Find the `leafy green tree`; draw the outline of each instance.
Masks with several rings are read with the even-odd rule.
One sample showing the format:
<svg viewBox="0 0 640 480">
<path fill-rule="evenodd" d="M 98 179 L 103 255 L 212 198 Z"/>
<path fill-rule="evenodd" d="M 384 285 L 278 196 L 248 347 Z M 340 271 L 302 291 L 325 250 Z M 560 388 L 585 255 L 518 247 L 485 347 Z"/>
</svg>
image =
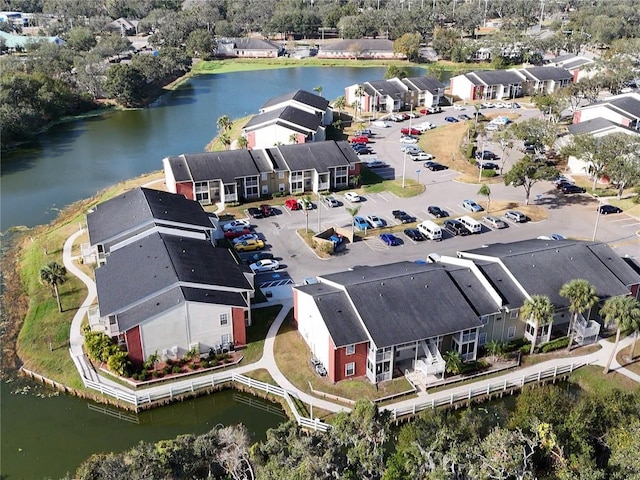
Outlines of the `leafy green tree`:
<svg viewBox="0 0 640 480">
<path fill-rule="evenodd" d="M 497 426 L 489 435 L 482 439 L 480 446 L 479 461 L 479 469 L 481 473 L 481 478 L 489 478 L 499 480 L 507 480 L 513 478 L 521 479 L 530 478 L 533 474 L 533 457 L 537 449 L 537 439 L 532 435 L 527 435 L 518 430 L 511 431 Z"/>
<path fill-rule="evenodd" d="M 216 44 L 215 38 L 212 32 L 205 29 L 197 29 L 190 32 L 186 41 L 186 51 L 190 56 L 208 60 L 215 56 Z"/>
<path fill-rule="evenodd" d="M 610 356 L 604 369 L 605 375 L 609 372 L 611 363 L 616 352 L 619 343 L 621 330 L 636 330 L 640 329 L 640 302 L 636 299 L 630 296 L 623 297 L 613 297 L 606 300 L 599 313 L 603 316 L 608 326 L 612 324 L 616 326 L 616 339 Z"/>
<path fill-rule="evenodd" d="M 625 424 L 621 424 L 610 432 L 607 438 L 607 443 L 611 449 L 611 455 L 609 459 L 609 466 L 613 473 L 611 478 L 615 480 L 628 480 L 640 478 L 640 461 L 637 454 L 640 450 L 640 421 L 636 418 Z"/>
<path fill-rule="evenodd" d="M 420 55 L 420 50 L 421 36 L 417 33 L 405 33 L 393 42 L 394 53 L 398 53 L 407 57 L 408 60 L 415 61 Z"/>
<path fill-rule="evenodd" d="M 556 140 L 560 134 L 560 129 L 558 125 L 538 118 L 533 118 L 517 123 L 513 126 L 515 136 L 520 139 L 524 140 L 528 140 L 534 143 L 542 145 L 550 149 L 554 146 Z"/>
<path fill-rule="evenodd" d="M 83 27 L 75 27 L 68 31 L 65 37 L 66 41 L 66 46 L 72 50 L 77 51 L 88 51 L 97 45 L 97 41 L 93 32 L 87 28 Z"/>
<path fill-rule="evenodd" d="M 596 305 L 599 299 L 594 286 L 590 284 L 587 280 L 579 279 L 574 279 L 564 284 L 561 288 L 559 294 L 569 300 L 569 310 L 572 314 L 572 318 L 570 322 L 568 336 L 569 334 L 569 342 L 567 347 L 567 351 L 571 350 L 572 344 L 574 339 L 577 326 L 578 315 Z"/>
<path fill-rule="evenodd" d="M 136 107 L 142 104 L 145 97 L 145 91 L 147 84 L 146 80 L 142 73 L 136 68 L 130 65 L 121 63 L 112 65 L 107 72 L 107 77 L 104 84 L 105 92 L 112 98 L 127 107 Z"/>
<path fill-rule="evenodd" d="M 320 96 L 322 96 L 323 88 L 320 84 L 319 86 L 314 87 L 313 90 L 315 92 Z"/>
<path fill-rule="evenodd" d="M 59 290 L 59 286 L 65 283 L 67 279 L 67 271 L 65 267 L 54 261 L 50 261 L 43 267 L 41 269 L 39 273 L 40 282 L 51 287 L 57 301 L 59 312 L 63 311 L 62 309 Z"/>
<path fill-rule="evenodd" d="M 622 145 L 620 145 L 617 153 L 613 153 L 606 165 L 606 173 L 612 184 L 617 186 L 618 199 L 621 199 L 625 188 L 632 187 L 640 183 L 640 161 L 637 160 L 640 153 L 640 142 L 634 137 L 630 135 L 626 135 L 627 139 L 621 138 Z"/>
<path fill-rule="evenodd" d="M 522 159 L 515 163 L 509 171 L 504 176 L 504 181 L 505 185 L 511 185 L 514 187 L 523 187 L 525 190 L 525 204 L 529 204 L 530 195 L 533 185 L 541 181 L 550 180 L 558 173 L 555 168 L 536 162 L 530 155 L 525 155 Z"/>
<path fill-rule="evenodd" d="M 534 328 L 530 354 L 534 354 L 537 341 L 538 333 L 539 328 L 551 324 L 553 320 L 554 307 L 550 300 L 547 296 L 539 295 L 532 295 L 531 298 L 527 298 L 520 310 L 520 314 L 523 319 L 532 323 Z"/>
<path fill-rule="evenodd" d="M 514 145 L 515 136 L 512 128 L 509 127 L 503 130 L 498 131 L 493 134 L 493 141 L 497 142 L 500 146 L 500 174 L 502 174 L 504 167 L 506 163 L 510 158 L 513 152 L 515 144 Z"/>
<path fill-rule="evenodd" d="M 401 78 L 405 78 L 408 76 L 406 70 L 399 68 L 397 65 L 393 64 L 388 67 L 388 68 L 385 74 L 385 79 L 398 78 L 403 79 Z"/>
</svg>

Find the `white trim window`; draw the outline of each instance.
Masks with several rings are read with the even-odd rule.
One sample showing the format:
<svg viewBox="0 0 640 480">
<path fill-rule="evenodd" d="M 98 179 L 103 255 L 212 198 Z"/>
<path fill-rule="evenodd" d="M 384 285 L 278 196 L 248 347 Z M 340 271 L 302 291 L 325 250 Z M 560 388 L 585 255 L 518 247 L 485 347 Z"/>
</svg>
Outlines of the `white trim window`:
<svg viewBox="0 0 640 480">
<path fill-rule="evenodd" d="M 229 314 L 227 313 L 221 313 L 219 317 L 220 319 L 220 324 L 221 326 L 225 326 L 229 324 Z"/>
<path fill-rule="evenodd" d="M 479 346 L 482 346 L 486 344 L 487 334 L 486 332 L 482 332 L 484 333 L 480 333 L 479 336 L 478 342 Z"/>
<path fill-rule="evenodd" d="M 203 203 L 210 203 L 209 189 L 209 185 L 207 181 L 203 182 L 195 182 L 194 186 L 194 190 L 195 196 L 196 201 Z"/>
<path fill-rule="evenodd" d="M 517 319 L 519 314 L 519 310 L 517 309 L 513 309 L 515 310 L 510 310 L 509 315 L 510 313 L 510 319 Z"/>
<path fill-rule="evenodd" d="M 511 326 L 508 328 L 507 337 L 508 339 L 512 339 L 515 338 L 516 332 L 516 326 Z"/>
<path fill-rule="evenodd" d="M 354 376 L 355 374 L 355 362 L 350 362 L 345 365 L 345 376 L 349 377 L 350 376 Z"/>
<path fill-rule="evenodd" d="M 486 326 L 489 322 L 489 317 L 488 315 L 484 315 L 480 317 L 481 322 L 483 326 Z"/>
<path fill-rule="evenodd" d="M 230 334 L 225 334 L 221 335 L 221 344 L 224 345 L 230 343 Z"/>
<path fill-rule="evenodd" d="M 355 354 L 355 344 L 350 344 L 352 345 L 347 345 L 345 348 L 345 354 L 347 355 L 351 355 Z"/>
</svg>

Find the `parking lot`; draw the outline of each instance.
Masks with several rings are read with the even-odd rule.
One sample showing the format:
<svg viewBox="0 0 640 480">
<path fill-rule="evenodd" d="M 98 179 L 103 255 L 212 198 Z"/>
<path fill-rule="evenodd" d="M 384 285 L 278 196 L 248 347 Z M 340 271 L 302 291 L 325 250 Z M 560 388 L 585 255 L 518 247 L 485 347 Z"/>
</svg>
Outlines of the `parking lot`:
<svg viewBox="0 0 640 480">
<path fill-rule="evenodd" d="M 572 238 L 591 240 L 597 225 L 596 239 L 609 243 L 621 256 L 640 257 L 640 242 L 636 233 L 640 229 L 640 221 L 624 214 L 602 215 L 597 218 L 597 201 L 587 194 L 562 195 L 550 181 L 535 184 L 530 197 L 541 209 L 543 220 L 521 223 L 500 217 L 509 227 L 496 230 L 484 221 L 480 233 L 461 237 L 444 230 L 441 241 L 414 241 L 402 232 L 406 227 L 393 217 L 392 210 L 402 210 L 420 222 L 434 219 L 427 211 L 428 205 L 436 205 L 448 212 L 451 219 L 470 214 L 462 205 L 463 199 L 484 200 L 477 193 L 480 185 L 461 183 L 454 180 L 460 175 L 453 169 L 431 171 L 422 167 L 422 162 L 410 162 L 406 160 L 406 178 L 417 180 L 427 188 L 424 193 L 411 198 L 400 198 L 389 192 L 364 194 L 361 202 L 351 202 L 340 192 L 333 194 L 339 205 L 332 208 L 312 196 L 314 209 L 292 211 L 284 207 L 276 207 L 274 216 L 252 220 L 253 227 L 266 241 L 265 251 L 272 252 L 282 267 L 275 272 L 257 274 L 258 285 L 272 285 L 302 282 L 305 277 L 340 271 L 359 265 L 378 265 L 402 260 L 423 261 L 432 253 L 454 255 L 459 250 L 476 248 L 489 243 L 518 241 L 557 233 Z M 316 232 L 337 226 L 351 228 L 352 217 L 346 208 L 359 207 L 358 216 L 376 215 L 390 226 L 398 226 L 395 233 L 402 243 L 395 247 L 384 243 L 374 229 L 368 229 L 366 239 L 349 245 L 338 254 L 326 259 L 319 259 L 295 231 L 307 227 Z M 386 162 L 389 167 L 374 170 L 385 178 L 401 178 L 405 158 L 400 149 L 400 129 L 409 125 L 406 121 L 392 124 L 389 128 L 371 128 L 375 133 L 371 145 L 376 154 L 361 158 L 374 157 Z M 523 203 L 525 190 L 497 183 L 491 185 L 492 201 Z M 446 110 L 442 113 L 429 115 L 411 122 L 429 121 L 444 129 L 444 117 L 452 113 Z M 522 119 L 537 115 L 537 111 L 521 109 Z M 514 155 L 510 162 L 516 161 L 519 156 Z"/>
</svg>

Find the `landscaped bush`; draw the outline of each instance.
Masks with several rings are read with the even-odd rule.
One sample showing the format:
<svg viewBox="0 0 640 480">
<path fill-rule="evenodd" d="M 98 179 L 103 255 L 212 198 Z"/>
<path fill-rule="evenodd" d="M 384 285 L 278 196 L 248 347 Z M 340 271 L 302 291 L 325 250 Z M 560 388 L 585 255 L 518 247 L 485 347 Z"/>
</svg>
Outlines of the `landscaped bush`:
<svg viewBox="0 0 640 480">
<path fill-rule="evenodd" d="M 174 374 L 178 374 L 181 373 L 181 367 L 178 365 L 174 365 L 172 368 L 171 372 Z"/>
<path fill-rule="evenodd" d="M 538 351 L 545 353 L 564 348 L 568 347 L 569 341 L 569 337 L 565 336 L 549 342 L 539 347 Z"/>
<path fill-rule="evenodd" d="M 493 169 L 483 169 L 481 173 L 481 176 L 484 177 L 491 178 L 496 176 L 497 174 L 495 170 Z"/>
<path fill-rule="evenodd" d="M 519 350 L 522 355 L 526 355 L 530 353 L 531 349 L 531 347 L 530 343 L 527 343 L 519 348 Z"/>
<path fill-rule="evenodd" d="M 526 345 L 530 347 L 530 343 L 528 342 L 524 339 L 517 339 L 519 340 L 508 341 L 510 342 L 505 342 L 503 345 L 503 351 L 506 352 L 512 352 L 520 350 L 520 348 Z"/>
</svg>

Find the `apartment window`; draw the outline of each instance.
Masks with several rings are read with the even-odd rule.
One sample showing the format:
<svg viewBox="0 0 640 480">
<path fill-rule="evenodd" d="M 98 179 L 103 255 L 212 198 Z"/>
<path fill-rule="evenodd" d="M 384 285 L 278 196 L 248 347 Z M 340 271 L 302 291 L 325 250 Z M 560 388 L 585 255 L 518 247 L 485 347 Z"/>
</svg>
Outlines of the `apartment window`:
<svg viewBox="0 0 640 480">
<path fill-rule="evenodd" d="M 223 326 L 228 325 L 229 321 L 229 314 L 227 313 L 224 313 L 220 314 L 220 325 Z"/>
<path fill-rule="evenodd" d="M 230 341 L 230 335 L 228 334 L 224 334 L 222 335 L 221 336 L 221 344 L 228 344 Z"/>
<path fill-rule="evenodd" d="M 516 332 L 516 328 L 515 326 L 511 326 L 508 328 L 507 337 L 509 339 L 511 339 L 515 337 Z"/>
<path fill-rule="evenodd" d="M 280 179 L 284 179 L 285 177 L 285 172 L 283 171 L 279 171 L 278 174 L 278 178 Z"/>
<path fill-rule="evenodd" d="M 267 181 L 268 179 L 268 174 L 267 172 L 263 172 L 262 174 L 261 172 L 261 180 L 263 181 Z"/>
<path fill-rule="evenodd" d="M 511 310 L 510 313 L 510 319 L 514 319 L 518 318 L 518 310 Z"/>
<path fill-rule="evenodd" d="M 348 167 L 344 166 L 346 167 L 338 167 L 336 168 L 335 179 L 336 186 L 340 186 L 347 185 L 348 177 Z"/>
<path fill-rule="evenodd" d="M 487 325 L 489 321 L 489 316 L 485 315 L 483 316 L 480 317 L 480 318 L 482 325 Z"/>
<path fill-rule="evenodd" d="M 208 182 L 195 182 L 195 196 L 197 201 L 202 202 L 209 203 L 209 193 Z"/>
<path fill-rule="evenodd" d="M 355 375 L 355 362 L 350 362 L 345 365 L 345 376 L 351 376 Z"/>
<path fill-rule="evenodd" d="M 485 345 L 486 343 L 487 335 L 486 331 L 485 333 L 480 333 L 478 342 L 480 346 Z"/>
<path fill-rule="evenodd" d="M 283 183 L 279 184 L 279 192 L 284 192 L 285 190 L 285 184 L 281 184 Z"/>
<path fill-rule="evenodd" d="M 346 355 L 351 355 L 355 354 L 355 345 L 351 344 L 353 345 L 347 345 L 345 349 L 346 351 Z"/>
</svg>

